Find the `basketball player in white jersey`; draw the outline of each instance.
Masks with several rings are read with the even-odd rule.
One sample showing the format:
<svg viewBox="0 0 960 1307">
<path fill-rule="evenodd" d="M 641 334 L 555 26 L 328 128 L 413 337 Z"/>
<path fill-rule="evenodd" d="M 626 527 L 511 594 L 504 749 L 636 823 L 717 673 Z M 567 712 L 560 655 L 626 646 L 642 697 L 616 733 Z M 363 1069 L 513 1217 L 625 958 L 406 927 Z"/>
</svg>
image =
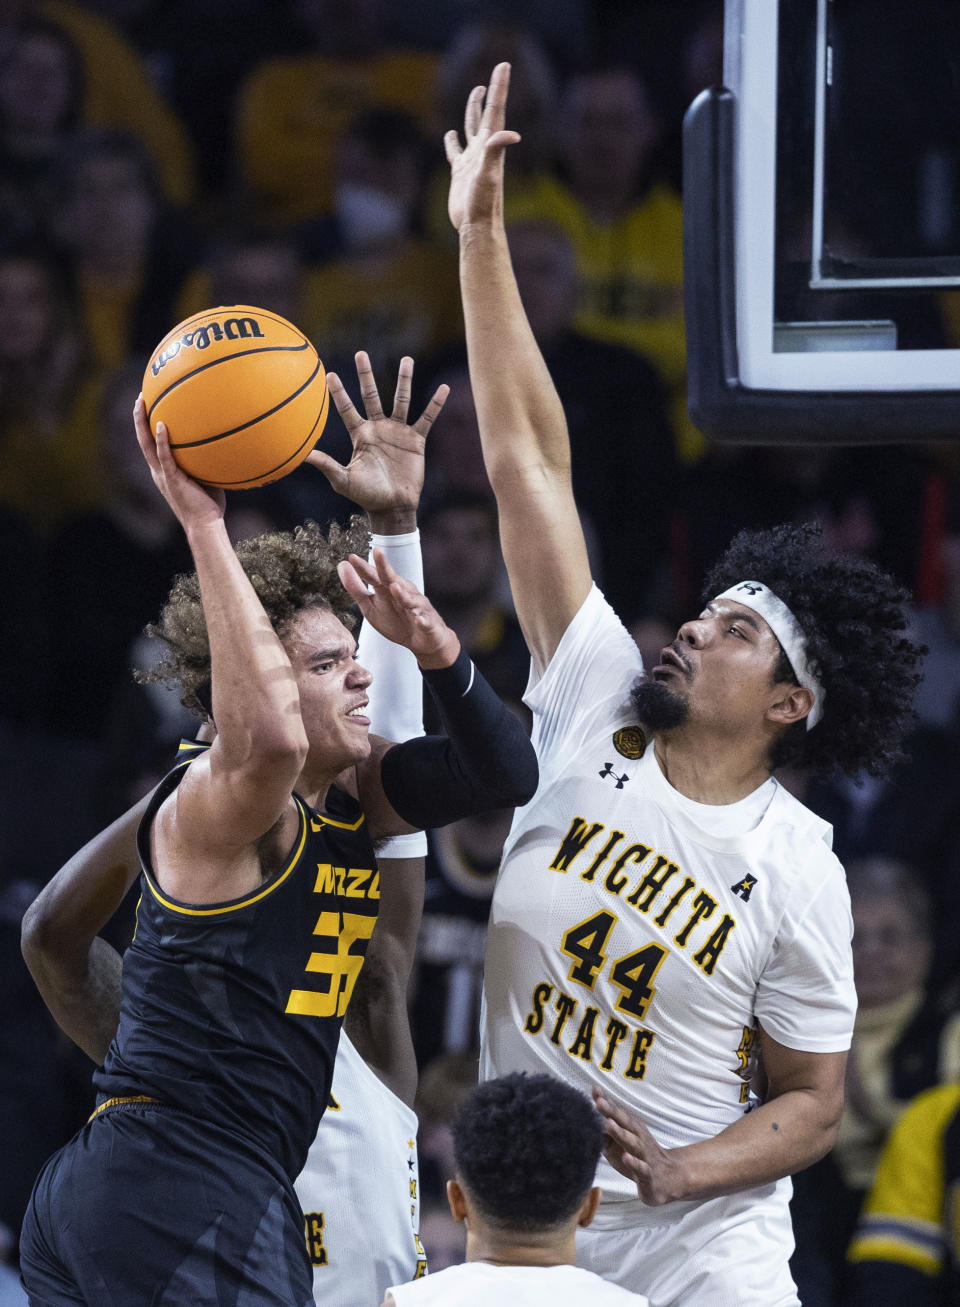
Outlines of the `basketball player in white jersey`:
<svg viewBox="0 0 960 1307">
<path fill-rule="evenodd" d="M 575 1265 L 576 1238 L 592 1221 L 600 1194 L 593 1181 L 604 1137 L 603 1123 L 587 1096 L 551 1076 L 515 1074 L 478 1084 L 460 1109 L 452 1126 L 456 1176 L 447 1182 L 448 1202 L 454 1219 L 466 1225 L 466 1260 L 416 1282 L 391 1286 L 381 1307 L 484 1307 L 496 1301 L 514 1307 L 649 1307 L 648 1300 Z"/>
<path fill-rule="evenodd" d="M 346 1015 L 335 1064 L 330 1103 L 295 1189 L 305 1213 L 305 1233 L 313 1267 L 315 1300 L 324 1307 L 356 1307 L 360 1303 L 378 1303 L 388 1285 L 424 1276 L 427 1262 L 419 1237 L 419 1197 L 414 1100 L 417 1072 L 406 1006 L 406 993 L 422 909 L 424 833 L 386 840 L 379 848 L 381 899 L 379 918 Z M 114 1033 L 119 1010 L 120 957 L 96 932 L 107 922 L 140 872 L 135 839 L 146 798 L 86 846 L 51 880 L 25 921 L 25 956 L 50 1010 L 66 1033 L 100 1065 Z M 416 509 L 423 468 L 423 436 L 405 423 L 412 363 L 403 361 L 393 418 L 382 415 L 368 359 L 361 352 L 357 369 L 369 420 L 361 419 L 335 375 L 330 377 L 330 392 L 353 438 L 354 454 L 347 469 L 317 451 L 309 457 L 338 489 L 368 510 L 375 531 L 373 541 L 399 574 L 423 586 Z M 364 622 L 358 640 L 357 659 L 373 676 L 369 709 L 372 732 L 397 741 L 422 733 L 422 683 L 415 660 Z M 89 927 L 87 935 L 78 931 L 78 920 Z"/>
<path fill-rule="evenodd" d="M 485 1079 L 520 1069 L 550 1072 L 592 1092 L 608 1120 L 607 1158 L 597 1175 L 603 1194 L 596 1220 L 579 1242 L 579 1263 L 649 1297 L 653 1307 L 788 1307 L 798 1302 L 787 1264 L 792 1248 L 788 1176 L 824 1155 L 835 1139 L 854 1014 L 849 898 L 827 826 L 772 778 L 779 764 L 879 773 L 897 756 L 917 678 L 918 651 L 903 637 L 905 593 L 868 562 L 827 556 L 811 526 L 740 535 L 706 581 L 704 604 L 647 673 L 628 634 L 592 582 L 571 484 L 569 445 L 563 411 L 525 317 L 511 267 L 502 221 L 504 152 L 518 137 L 504 128 L 510 65 L 501 64 L 467 102 L 464 145 L 448 132 L 451 219 L 459 232 L 461 281 L 471 377 L 488 473 L 497 498 L 504 557 L 533 665 L 527 692 L 541 774 L 537 795 L 515 816 L 492 906 L 486 965 L 481 1067 Z M 766 1088 L 754 1094 L 758 1057 Z"/>
</svg>

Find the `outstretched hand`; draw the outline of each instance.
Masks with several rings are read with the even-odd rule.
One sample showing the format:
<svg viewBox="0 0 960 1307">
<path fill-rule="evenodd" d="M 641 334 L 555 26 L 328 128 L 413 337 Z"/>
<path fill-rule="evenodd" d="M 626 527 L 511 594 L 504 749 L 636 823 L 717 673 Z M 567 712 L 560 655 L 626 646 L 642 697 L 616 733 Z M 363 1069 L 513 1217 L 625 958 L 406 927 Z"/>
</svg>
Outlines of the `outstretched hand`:
<svg viewBox="0 0 960 1307">
<path fill-rule="evenodd" d="M 605 1134 L 604 1155 L 613 1167 L 636 1185 L 639 1198 L 649 1206 L 658 1206 L 686 1196 L 683 1185 L 682 1169 L 673 1152 L 660 1146 L 643 1122 L 637 1117 L 611 1102 L 597 1089 L 593 1089 L 594 1104 L 605 1119 Z"/>
<path fill-rule="evenodd" d="M 375 549 L 370 563 L 353 554 L 338 565 L 338 573 L 345 588 L 358 605 L 364 619 L 386 638 L 409 649 L 424 669 L 447 667 L 453 664 L 460 650 L 459 639 L 443 620 L 430 602 L 411 581 L 400 576 L 392 567 L 381 550 Z"/>
<path fill-rule="evenodd" d="M 388 417 L 383 411 L 369 356 L 361 350 L 356 356 L 356 365 L 365 416 L 359 414 L 337 374 L 328 374 L 328 385 L 332 399 L 347 429 L 352 445 L 351 461 L 345 466 L 320 450 L 311 451 L 306 460 L 325 474 L 335 492 L 350 499 L 372 516 L 387 513 L 415 513 L 422 488 L 424 475 L 424 449 L 427 436 L 449 393 L 449 387 L 443 384 L 437 388 L 419 419 L 410 426 L 407 422 L 414 364 L 411 357 L 401 359 L 392 414 Z"/>
<path fill-rule="evenodd" d="M 173 457 L 166 425 L 158 421 L 156 441 L 151 433 L 146 413 L 146 407 L 141 394 L 135 403 L 133 414 L 138 443 L 151 472 L 154 482 L 186 531 L 223 518 L 225 506 L 225 494 L 223 490 L 205 486 L 192 478 L 181 469 Z"/>
<path fill-rule="evenodd" d="M 510 63 L 500 63 L 492 71 L 489 87 L 476 86 L 468 97 L 464 120 L 464 143 L 462 147 L 456 130 L 449 130 L 444 137 L 445 153 L 451 169 L 448 209 L 452 224 L 459 231 L 463 225 L 489 221 L 502 215 L 504 158 L 506 147 L 521 140 L 517 132 L 504 129 L 505 114 L 510 78 Z"/>
</svg>

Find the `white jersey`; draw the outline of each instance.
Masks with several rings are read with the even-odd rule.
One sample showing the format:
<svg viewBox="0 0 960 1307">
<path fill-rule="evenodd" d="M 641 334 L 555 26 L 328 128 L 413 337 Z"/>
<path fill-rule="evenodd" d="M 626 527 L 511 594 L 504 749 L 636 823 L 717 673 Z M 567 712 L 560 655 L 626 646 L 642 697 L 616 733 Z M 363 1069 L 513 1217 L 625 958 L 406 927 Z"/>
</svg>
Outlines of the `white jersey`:
<svg viewBox="0 0 960 1307">
<path fill-rule="evenodd" d="M 295 1189 L 304 1212 L 308 1250 L 313 1266 L 314 1298 L 323 1307 L 356 1307 L 360 1304 L 381 1304 L 386 1287 L 398 1281 L 414 1279 L 426 1273 L 426 1259 L 419 1238 L 419 1203 L 415 1113 L 379 1080 L 346 1036 L 341 1031 L 331 1090 L 333 1102 L 327 1109 Z"/>
<path fill-rule="evenodd" d="M 637 647 L 595 587 L 565 634 L 543 677 L 527 689 L 541 778 L 537 794 L 514 818 L 492 904 L 485 969 L 481 1079 L 519 1070 L 553 1073 L 588 1092 L 593 1086 L 640 1115 L 662 1146 L 675 1147 L 712 1137 L 752 1107 L 750 1088 L 757 1020 L 774 1039 L 793 1049 L 829 1053 L 849 1048 L 856 1002 L 852 976 L 850 904 L 842 868 L 830 849 L 831 828 L 773 781 L 758 800 L 716 809 L 692 803 L 670 786 L 638 728 L 627 692 L 643 669 Z M 606 1198 L 637 1199 L 635 1186 L 603 1161 L 598 1178 Z M 729 819 L 743 813 L 741 830 Z"/>
<path fill-rule="evenodd" d="M 400 1307 L 428 1307 L 432 1304 L 440 1304 L 444 1307 L 488 1307 L 493 1302 L 515 1307 L 598 1307 L 649 1307 L 647 1298 L 630 1292 L 588 1271 L 568 1265 L 545 1267 L 502 1266 L 483 1262 L 468 1262 L 433 1274 L 415 1283 L 392 1286 L 386 1302 Z"/>
</svg>

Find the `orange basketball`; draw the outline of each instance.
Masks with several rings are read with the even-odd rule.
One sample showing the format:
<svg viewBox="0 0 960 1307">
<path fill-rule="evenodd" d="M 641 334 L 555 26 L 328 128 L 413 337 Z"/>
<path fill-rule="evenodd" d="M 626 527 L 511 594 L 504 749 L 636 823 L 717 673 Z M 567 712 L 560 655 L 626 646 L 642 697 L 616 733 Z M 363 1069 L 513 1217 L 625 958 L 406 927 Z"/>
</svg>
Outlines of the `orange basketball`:
<svg viewBox="0 0 960 1307">
<path fill-rule="evenodd" d="M 330 407 L 325 370 L 311 342 L 291 323 L 276 314 L 244 304 L 214 308 L 188 318 L 168 333 L 155 349 L 144 373 L 143 392 L 149 424 L 155 437 L 159 420 L 166 425 L 175 460 L 191 477 L 210 485 L 228 489 L 251 488 L 283 477 L 299 465 L 320 438 Z"/>
</svg>

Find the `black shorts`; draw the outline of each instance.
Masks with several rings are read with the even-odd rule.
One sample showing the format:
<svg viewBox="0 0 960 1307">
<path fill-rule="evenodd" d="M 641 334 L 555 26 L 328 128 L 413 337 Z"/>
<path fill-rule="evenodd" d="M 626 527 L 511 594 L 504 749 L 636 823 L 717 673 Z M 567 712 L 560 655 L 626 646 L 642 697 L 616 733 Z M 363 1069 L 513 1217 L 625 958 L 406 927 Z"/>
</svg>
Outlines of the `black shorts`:
<svg viewBox="0 0 960 1307">
<path fill-rule="evenodd" d="M 152 1102 L 122 1102 L 100 1111 L 46 1164 L 34 1188 L 21 1232 L 21 1270 L 32 1307 L 72 1304 L 111 1307 L 313 1307 L 312 1272 L 305 1245 L 303 1217 L 291 1183 L 276 1164 L 230 1132 L 190 1114 Z"/>
</svg>

